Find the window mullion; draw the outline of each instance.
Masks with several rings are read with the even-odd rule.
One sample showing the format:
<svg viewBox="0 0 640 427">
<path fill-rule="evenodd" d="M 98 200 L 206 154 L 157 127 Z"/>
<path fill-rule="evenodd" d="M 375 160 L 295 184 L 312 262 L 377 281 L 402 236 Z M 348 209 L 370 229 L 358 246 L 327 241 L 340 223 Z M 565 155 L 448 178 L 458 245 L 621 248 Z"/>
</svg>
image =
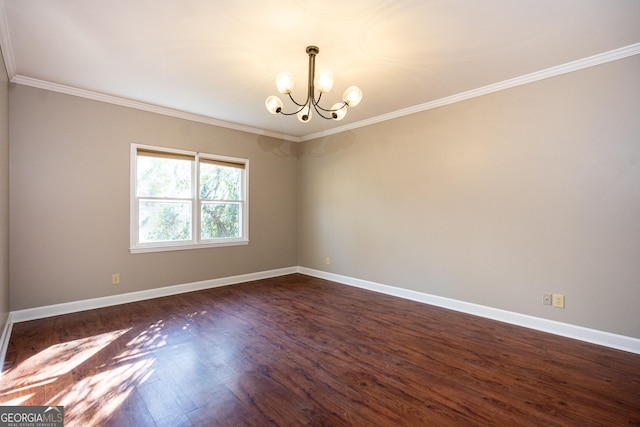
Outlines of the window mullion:
<svg viewBox="0 0 640 427">
<path fill-rule="evenodd" d="M 200 158 L 198 153 L 196 155 L 192 171 L 192 230 L 194 242 L 199 243 L 201 239 L 200 232 L 201 227 L 200 222 L 200 202 L 199 198 L 200 180 Z"/>
</svg>

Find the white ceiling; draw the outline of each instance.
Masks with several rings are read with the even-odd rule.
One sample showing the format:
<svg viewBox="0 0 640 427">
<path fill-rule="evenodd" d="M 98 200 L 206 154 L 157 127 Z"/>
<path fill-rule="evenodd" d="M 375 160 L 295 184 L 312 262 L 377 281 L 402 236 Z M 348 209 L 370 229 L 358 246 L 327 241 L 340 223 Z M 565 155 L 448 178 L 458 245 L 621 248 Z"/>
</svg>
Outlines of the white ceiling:
<svg viewBox="0 0 640 427">
<path fill-rule="evenodd" d="M 418 109 L 442 99 L 586 58 L 625 47 L 625 55 L 640 53 L 640 0 L 234 0 L 0 0 L 0 41 L 10 78 L 15 82 L 57 90 L 141 106 L 159 106 L 259 133 L 280 134 L 293 141 L 338 131 Z M 294 97 L 302 99 L 306 92 L 308 58 L 304 47 L 312 44 L 320 47 L 316 68 L 330 68 L 335 74 L 334 90 L 323 97 L 327 107 L 338 101 L 346 87 L 357 84 L 365 94 L 360 105 L 350 110 L 343 122 L 327 121 L 316 116 L 308 123 L 299 123 L 296 118 L 270 114 L 263 105 L 268 95 L 278 95 L 274 81 L 276 73 L 286 70 L 293 72 L 297 83 Z M 294 108 L 284 99 L 286 111 Z"/>
</svg>

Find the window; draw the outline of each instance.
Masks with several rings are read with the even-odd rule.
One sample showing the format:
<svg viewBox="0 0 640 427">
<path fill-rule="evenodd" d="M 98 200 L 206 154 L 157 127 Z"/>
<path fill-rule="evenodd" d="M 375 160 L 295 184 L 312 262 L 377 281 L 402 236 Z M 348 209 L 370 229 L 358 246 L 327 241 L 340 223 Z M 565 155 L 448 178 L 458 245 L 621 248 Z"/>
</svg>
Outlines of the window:
<svg viewBox="0 0 640 427">
<path fill-rule="evenodd" d="M 179 150 L 174 150 L 133 144 L 131 151 L 131 252 L 161 251 L 216 246 L 248 244 L 248 205 L 247 200 L 248 160 Z"/>
</svg>

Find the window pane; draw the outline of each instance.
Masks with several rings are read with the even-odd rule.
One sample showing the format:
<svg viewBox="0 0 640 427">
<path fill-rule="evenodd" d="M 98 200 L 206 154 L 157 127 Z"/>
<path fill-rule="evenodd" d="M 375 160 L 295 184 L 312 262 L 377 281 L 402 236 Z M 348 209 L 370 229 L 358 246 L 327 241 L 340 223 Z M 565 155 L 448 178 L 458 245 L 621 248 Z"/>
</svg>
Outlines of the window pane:
<svg viewBox="0 0 640 427">
<path fill-rule="evenodd" d="M 200 164 L 200 198 L 204 200 L 241 200 L 241 184 L 242 174 L 244 170 L 236 167 L 228 167 L 204 162 Z"/>
<path fill-rule="evenodd" d="M 157 157 L 137 156 L 137 197 L 191 198 L 191 183 L 192 167 L 193 161 L 182 159 L 165 158 Z"/>
<path fill-rule="evenodd" d="M 191 202 L 153 201 L 144 200 L 139 202 L 139 240 L 141 243 L 191 240 Z"/>
<path fill-rule="evenodd" d="M 240 237 L 240 203 L 203 203 L 201 209 L 201 239 L 206 240 L 220 238 L 231 238 Z"/>
</svg>

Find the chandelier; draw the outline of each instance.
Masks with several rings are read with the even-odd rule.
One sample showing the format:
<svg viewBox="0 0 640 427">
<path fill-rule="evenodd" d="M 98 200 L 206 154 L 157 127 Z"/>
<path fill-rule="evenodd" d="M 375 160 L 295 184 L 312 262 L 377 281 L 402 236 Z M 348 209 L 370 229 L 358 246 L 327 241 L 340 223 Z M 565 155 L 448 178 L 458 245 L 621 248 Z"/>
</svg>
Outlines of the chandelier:
<svg viewBox="0 0 640 427">
<path fill-rule="evenodd" d="M 308 88 L 307 97 L 304 103 L 299 103 L 292 97 L 291 93 L 294 87 L 293 75 L 289 72 L 285 72 L 279 73 L 276 77 L 276 85 L 280 93 L 288 95 L 291 100 L 297 107 L 296 111 L 288 113 L 283 112 L 283 103 L 281 99 L 276 96 L 269 96 L 265 103 L 267 110 L 273 114 L 296 115 L 301 122 L 308 122 L 312 116 L 312 109 L 316 111 L 319 116 L 325 119 L 332 120 L 340 120 L 344 118 L 347 112 L 347 107 L 354 107 L 362 100 L 362 92 L 358 87 L 354 86 L 349 87 L 343 94 L 343 101 L 335 104 L 330 108 L 324 108 L 319 105 L 323 93 L 329 92 L 333 86 L 333 73 L 326 69 L 320 69 L 316 76 L 315 69 L 315 57 L 319 52 L 318 46 L 308 46 L 305 51 L 309 55 Z M 319 92 L 316 100 L 315 96 L 315 89 Z"/>
</svg>

